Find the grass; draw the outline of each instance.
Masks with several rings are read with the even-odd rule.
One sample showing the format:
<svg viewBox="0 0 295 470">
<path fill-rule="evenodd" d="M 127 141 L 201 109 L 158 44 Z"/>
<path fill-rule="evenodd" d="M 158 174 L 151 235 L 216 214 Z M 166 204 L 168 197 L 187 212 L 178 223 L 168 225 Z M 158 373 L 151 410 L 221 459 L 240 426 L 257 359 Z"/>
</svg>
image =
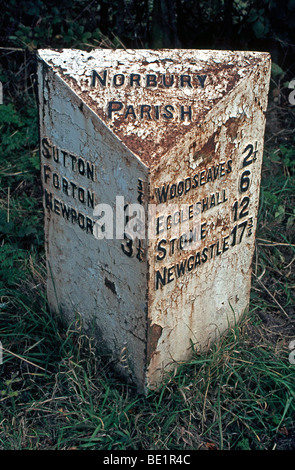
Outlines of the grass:
<svg viewBox="0 0 295 470">
<path fill-rule="evenodd" d="M 144 396 L 137 395 L 131 385 L 126 385 L 114 374 L 110 358 L 99 354 L 99 344 L 82 334 L 80 318 L 67 328 L 61 318 L 52 315 L 46 301 L 41 197 L 38 167 L 36 105 L 30 93 L 25 104 L 12 101 L 5 108 L 0 106 L 1 145 L 0 179 L 1 268 L 0 291 L 0 338 L 3 348 L 3 363 L 0 367 L 0 450 L 32 449 L 191 450 L 199 449 L 242 450 L 295 449 L 295 382 L 294 365 L 290 363 L 288 345 L 295 335 L 294 310 L 295 221 L 294 214 L 295 183 L 294 170 L 294 138 L 290 129 L 294 129 L 294 112 L 287 107 L 271 103 L 262 176 L 260 211 L 253 271 L 250 312 L 202 356 L 195 351 L 192 360 L 167 377 L 160 390 Z M 275 126 L 271 118 L 276 115 Z"/>
<path fill-rule="evenodd" d="M 44 293 L 36 291 L 32 282 L 29 296 L 24 292 L 9 298 L 8 305 L 1 313 L 1 334 L 5 360 L 1 370 L 0 405 L 0 445 L 2 449 L 120 449 L 125 450 L 152 449 L 267 449 L 274 448 L 279 440 L 284 441 L 294 429 L 293 421 L 295 406 L 294 367 L 289 363 L 287 350 L 281 345 L 274 348 L 273 342 L 265 340 L 264 327 L 253 312 L 231 330 L 205 355 L 195 354 L 191 362 L 181 366 L 175 375 L 168 377 L 158 393 L 150 392 L 147 397 L 137 396 L 133 388 L 120 382 L 113 374 L 109 359 L 97 354 L 95 344 L 80 331 L 79 322 L 65 330 L 49 312 Z"/>
</svg>

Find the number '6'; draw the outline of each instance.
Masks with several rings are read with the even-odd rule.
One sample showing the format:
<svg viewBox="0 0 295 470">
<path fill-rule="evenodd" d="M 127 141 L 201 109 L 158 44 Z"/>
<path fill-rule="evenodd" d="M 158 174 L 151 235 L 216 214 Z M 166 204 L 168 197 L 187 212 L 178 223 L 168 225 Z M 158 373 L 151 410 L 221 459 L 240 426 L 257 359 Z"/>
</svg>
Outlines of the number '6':
<svg viewBox="0 0 295 470">
<path fill-rule="evenodd" d="M 247 191 L 249 187 L 250 183 L 249 175 L 252 173 L 248 170 L 246 170 L 242 173 L 240 181 L 240 192 L 242 193 Z"/>
</svg>

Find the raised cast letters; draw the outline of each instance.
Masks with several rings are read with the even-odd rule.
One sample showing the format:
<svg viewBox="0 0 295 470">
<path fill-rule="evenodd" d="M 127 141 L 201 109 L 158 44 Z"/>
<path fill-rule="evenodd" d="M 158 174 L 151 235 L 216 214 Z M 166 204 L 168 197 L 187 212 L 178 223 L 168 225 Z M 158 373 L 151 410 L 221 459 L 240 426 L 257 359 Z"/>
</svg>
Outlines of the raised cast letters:
<svg viewBox="0 0 295 470">
<path fill-rule="evenodd" d="M 169 256 L 188 251 L 187 256 L 179 258 L 174 263 L 159 267 L 155 272 L 155 290 L 163 288 L 168 284 L 187 274 L 193 275 L 198 273 L 199 267 L 222 255 L 251 236 L 254 223 L 249 211 L 250 198 L 249 191 L 251 180 L 251 169 L 257 158 L 257 141 L 253 144 L 249 144 L 243 149 L 240 168 L 236 184 L 241 197 L 229 207 L 229 215 L 234 224 L 225 235 L 219 235 L 208 240 L 207 226 L 206 222 L 202 221 L 203 232 L 198 226 L 199 238 L 203 245 L 196 248 L 192 242 L 196 239 L 191 231 L 178 239 L 174 238 L 168 239 L 171 227 L 181 221 L 180 217 L 175 217 L 175 213 L 160 215 L 156 218 L 156 235 L 166 234 L 157 242 L 155 260 L 160 265 Z M 155 194 L 158 202 L 163 203 L 187 193 L 191 190 L 218 179 L 225 177 L 232 171 L 232 160 L 227 160 L 202 170 L 192 176 L 186 178 L 180 182 L 165 184 L 155 189 Z M 197 202 L 188 206 L 187 211 L 188 220 L 194 217 L 200 212 L 204 212 L 218 205 L 228 201 L 226 187 L 218 192 L 209 194 Z"/>
<path fill-rule="evenodd" d="M 159 105 L 139 104 L 136 106 L 118 101 L 109 101 L 107 107 L 107 115 L 108 119 L 112 119 L 115 115 L 120 117 L 125 120 L 129 118 L 136 120 L 158 120 L 162 118 L 168 120 L 178 118 L 182 121 L 186 120 L 191 121 L 193 116 L 193 111 L 191 105 L 181 105 L 177 107 L 168 104 L 164 105 Z"/>
<path fill-rule="evenodd" d="M 144 88 L 151 90 L 158 88 L 168 89 L 170 88 L 191 89 L 198 88 L 203 89 L 207 78 L 207 74 L 197 73 L 185 74 L 169 73 L 148 73 L 144 74 L 134 73 L 129 74 L 125 73 L 110 74 L 108 69 L 102 71 L 92 70 L 90 85 L 93 88 L 97 87 L 102 88 L 111 88 L 115 91 L 119 89 L 128 87 L 130 90 L 140 88 Z M 180 105 L 177 107 L 170 104 L 151 104 L 148 102 L 139 103 L 135 106 L 134 104 L 113 99 L 107 103 L 106 112 L 107 117 L 111 120 L 115 117 L 125 120 L 144 120 L 148 121 L 161 119 L 166 120 L 178 119 L 181 121 L 192 121 L 194 118 L 193 113 L 193 109 L 191 105 Z"/>
<path fill-rule="evenodd" d="M 185 88 L 183 87 L 196 88 L 200 87 L 204 88 L 207 77 L 207 74 L 198 74 L 194 73 L 190 74 L 168 74 L 164 73 L 154 74 L 138 74 L 133 73 L 127 74 L 122 73 L 118 74 L 109 75 L 109 71 L 105 69 L 105 70 L 99 72 L 95 70 L 92 71 L 91 83 L 91 87 L 99 86 L 104 87 L 110 86 L 117 87 L 127 86 L 131 87 L 144 87 L 148 88 L 155 87 L 162 87 L 167 88 L 172 87 Z"/>
<path fill-rule="evenodd" d="M 200 171 L 196 173 L 192 176 L 189 176 L 183 180 L 175 183 L 170 183 L 164 184 L 160 187 L 156 187 L 155 192 L 158 204 L 164 203 L 175 198 L 180 197 L 184 195 L 198 187 L 213 182 L 218 179 L 226 177 L 232 170 L 232 160 L 228 159 L 227 161 L 223 161 L 216 164 Z"/>
</svg>

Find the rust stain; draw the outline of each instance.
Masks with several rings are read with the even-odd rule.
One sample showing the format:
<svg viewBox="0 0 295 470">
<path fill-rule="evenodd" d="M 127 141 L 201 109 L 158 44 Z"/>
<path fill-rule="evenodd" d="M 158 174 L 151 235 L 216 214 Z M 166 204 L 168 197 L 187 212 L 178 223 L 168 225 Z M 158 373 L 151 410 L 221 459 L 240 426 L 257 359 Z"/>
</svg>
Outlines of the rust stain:
<svg viewBox="0 0 295 470">
<path fill-rule="evenodd" d="M 151 325 L 149 321 L 148 331 L 147 352 L 147 365 L 149 365 L 151 359 L 157 348 L 158 342 L 162 334 L 162 332 L 163 328 L 159 325 L 155 324 Z"/>
<path fill-rule="evenodd" d="M 229 118 L 225 124 L 227 128 L 228 135 L 229 135 L 232 141 L 236 139 L 237 137 L 238 129 L 240 128 L 241 124 L 240 120 L 239 120 L 236 118 Z"/>
<path fill-rule="evenodd" d="M 193 149 L 193 160 L 196 160 L 201 157 L 205 160 L 208 160 L 208 158 L 213 156 L 215 151 L 215 145 L 216 137 L 218 136 L 219 132 L 218 130 L 211 135 L 201 149 L 195 150 L 197 144 L 195 142 L 191 145 L 190 150 Z"/>
</svg>

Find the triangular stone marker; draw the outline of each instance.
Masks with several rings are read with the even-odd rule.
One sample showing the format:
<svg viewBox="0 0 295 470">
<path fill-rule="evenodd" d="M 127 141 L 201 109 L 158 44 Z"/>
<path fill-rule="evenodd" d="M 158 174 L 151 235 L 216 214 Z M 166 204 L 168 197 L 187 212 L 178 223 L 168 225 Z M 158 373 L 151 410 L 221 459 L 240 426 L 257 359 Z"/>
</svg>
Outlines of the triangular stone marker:
<svg viewBox="0 0 295 470">
<path fill-rule="evenodd" d="M 191 357 L 192 349 L 203 350 L 238 319 L 248 307 L 258 205 L 265 119 L 270 73 L 270 57 L 268 53 L 195 50 L 97 50 L 89 52 L 74 50 L 40 50 L 38 71 L 40 124 L 41 168 L 44 194 L 46 250 L 48 269 L 48 300 L 54 310 L 60 309 L 69 323 L 79 317 L 85 330 L 95 335 L 116 361 L 118 370 L 133 380 L 141 391 L 159 386 L 166 372 Z"/>
</svg>

